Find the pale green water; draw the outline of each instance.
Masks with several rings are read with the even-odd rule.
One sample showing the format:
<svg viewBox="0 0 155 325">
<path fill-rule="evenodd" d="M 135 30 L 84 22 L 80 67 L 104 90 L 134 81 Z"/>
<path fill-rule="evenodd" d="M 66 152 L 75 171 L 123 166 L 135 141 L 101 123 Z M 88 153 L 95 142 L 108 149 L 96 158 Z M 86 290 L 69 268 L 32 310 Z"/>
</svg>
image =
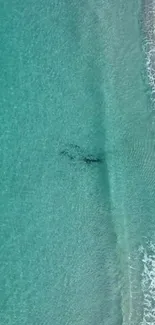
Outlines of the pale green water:
<svg viewBox="0 0 155 325">
<path fill-rule="evenodd" d="M 0 54 L 1 60 L 0 88 L 1 92 L 1 177 L 0 278 L 0 323 L 4 325 L 51 325 L 126 325 L 153 324 L 154 282 L 155 234 L 154 221 L 154 160 L 155 156 L 154 139 L 154 129 L 150 112 L 152 108 L 148 90 L 148 81 L 146 74 L 144 53 L 142 49 L 143 39 L 142 27 L 140 23 L 142 12 L 141 2 L 117 0 L 117 2 L 103 1 L 73 1 L 55 2 L 31 0 L 27 2 L 11 1 L 1 2 Z M 148 320 L 145 316 L 150 312 Z"/>
</svg>

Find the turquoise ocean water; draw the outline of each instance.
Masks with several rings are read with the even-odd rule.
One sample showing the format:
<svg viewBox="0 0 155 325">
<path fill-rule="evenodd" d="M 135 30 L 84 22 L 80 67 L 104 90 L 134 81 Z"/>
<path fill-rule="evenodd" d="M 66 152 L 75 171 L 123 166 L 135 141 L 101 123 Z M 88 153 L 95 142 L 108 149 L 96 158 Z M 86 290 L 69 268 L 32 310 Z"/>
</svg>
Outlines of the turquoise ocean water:
<svg viewBox="0 0 155 325">
<path fill-rule="evenodd" d="M 155 126 L 154 91 L 155 90 L 154 55 L 155 5 L 154 1 L 127 0 L 51 1 L 46 0 L 10 1 L 1 1 L 0 18 L 0 107 L 1 126 L 0 131 L 1 149 L 0 242 L 0 325 L 142 325 L 155 324 Z"/>
</svg>

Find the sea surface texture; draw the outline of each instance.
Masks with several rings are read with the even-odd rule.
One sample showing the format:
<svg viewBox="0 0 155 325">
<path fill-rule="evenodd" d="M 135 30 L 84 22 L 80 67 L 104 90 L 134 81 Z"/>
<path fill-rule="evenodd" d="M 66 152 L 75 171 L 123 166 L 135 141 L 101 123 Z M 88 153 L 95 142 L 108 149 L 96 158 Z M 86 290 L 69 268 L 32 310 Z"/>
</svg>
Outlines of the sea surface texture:
<svg viewBox="0 0 155 325">
<path fill-rule="evenodd" d="M 26 0 L 0 0 L 0 8 L 0 177 L 0 325 L 155 325 L 155 0 L 149 0 L 71 0 Z"/>
</svg>

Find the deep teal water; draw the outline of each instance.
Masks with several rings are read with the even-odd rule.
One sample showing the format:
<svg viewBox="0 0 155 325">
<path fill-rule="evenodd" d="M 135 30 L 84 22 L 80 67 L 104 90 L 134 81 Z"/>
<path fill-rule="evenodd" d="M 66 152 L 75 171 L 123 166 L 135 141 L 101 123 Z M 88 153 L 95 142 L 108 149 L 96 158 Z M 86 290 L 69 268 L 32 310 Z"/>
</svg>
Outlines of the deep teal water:
<svg viewBox="0 0 155 325">
<path fill-rule="evenodd" d="M 155 211 L 154 164 L 155 153 L 154 132 L 153 65 L 153 38 L 149 31 L 154 29 L 153 1 L 148 6 L 140 1 L 78 1 L 16 1 L 1 2 L 0 19 L 1 23 L 0 34 L 1 44 L 0 49 L 1 135 L 1 185 L 0 208 L 1 216 L 0 241 L 0 324 L 7 325 L 89 325 L 125 325 L 154 324 L 155 227 L 154 216 Z"/>
</svg>

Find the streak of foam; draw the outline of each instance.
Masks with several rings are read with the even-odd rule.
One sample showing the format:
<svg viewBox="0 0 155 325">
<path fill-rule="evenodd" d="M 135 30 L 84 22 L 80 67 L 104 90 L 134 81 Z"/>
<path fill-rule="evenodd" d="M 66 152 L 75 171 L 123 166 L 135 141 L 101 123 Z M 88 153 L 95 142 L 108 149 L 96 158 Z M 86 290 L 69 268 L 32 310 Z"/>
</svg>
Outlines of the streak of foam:
<svg viewBox="0 0 155 325">
<path fill-rule="evenodd" d="M 143 262 L 142 281 L 142 288 L 144 301 L 143 304 L 143 320 L 141 325 L 154 325 L 155 323 L 155 246 L 151 243 L 149 243 L 147 249 L 141 248 L 141 251 L 143 255 L 142 262 Z"/>
<path fill-rule="evenodd" d="M 149 81 L 152 91 L 152 97 L 154 104 L 155 102 L 155 0 L 151 0 L 153 1 L 146 1 L 145 5 L 144 6 L 144 19 L 145 31 L 144 48 L 146 56 L 146 65 Z M 155 112 L 155 107 L 154 110 Z"/>
</svg>

